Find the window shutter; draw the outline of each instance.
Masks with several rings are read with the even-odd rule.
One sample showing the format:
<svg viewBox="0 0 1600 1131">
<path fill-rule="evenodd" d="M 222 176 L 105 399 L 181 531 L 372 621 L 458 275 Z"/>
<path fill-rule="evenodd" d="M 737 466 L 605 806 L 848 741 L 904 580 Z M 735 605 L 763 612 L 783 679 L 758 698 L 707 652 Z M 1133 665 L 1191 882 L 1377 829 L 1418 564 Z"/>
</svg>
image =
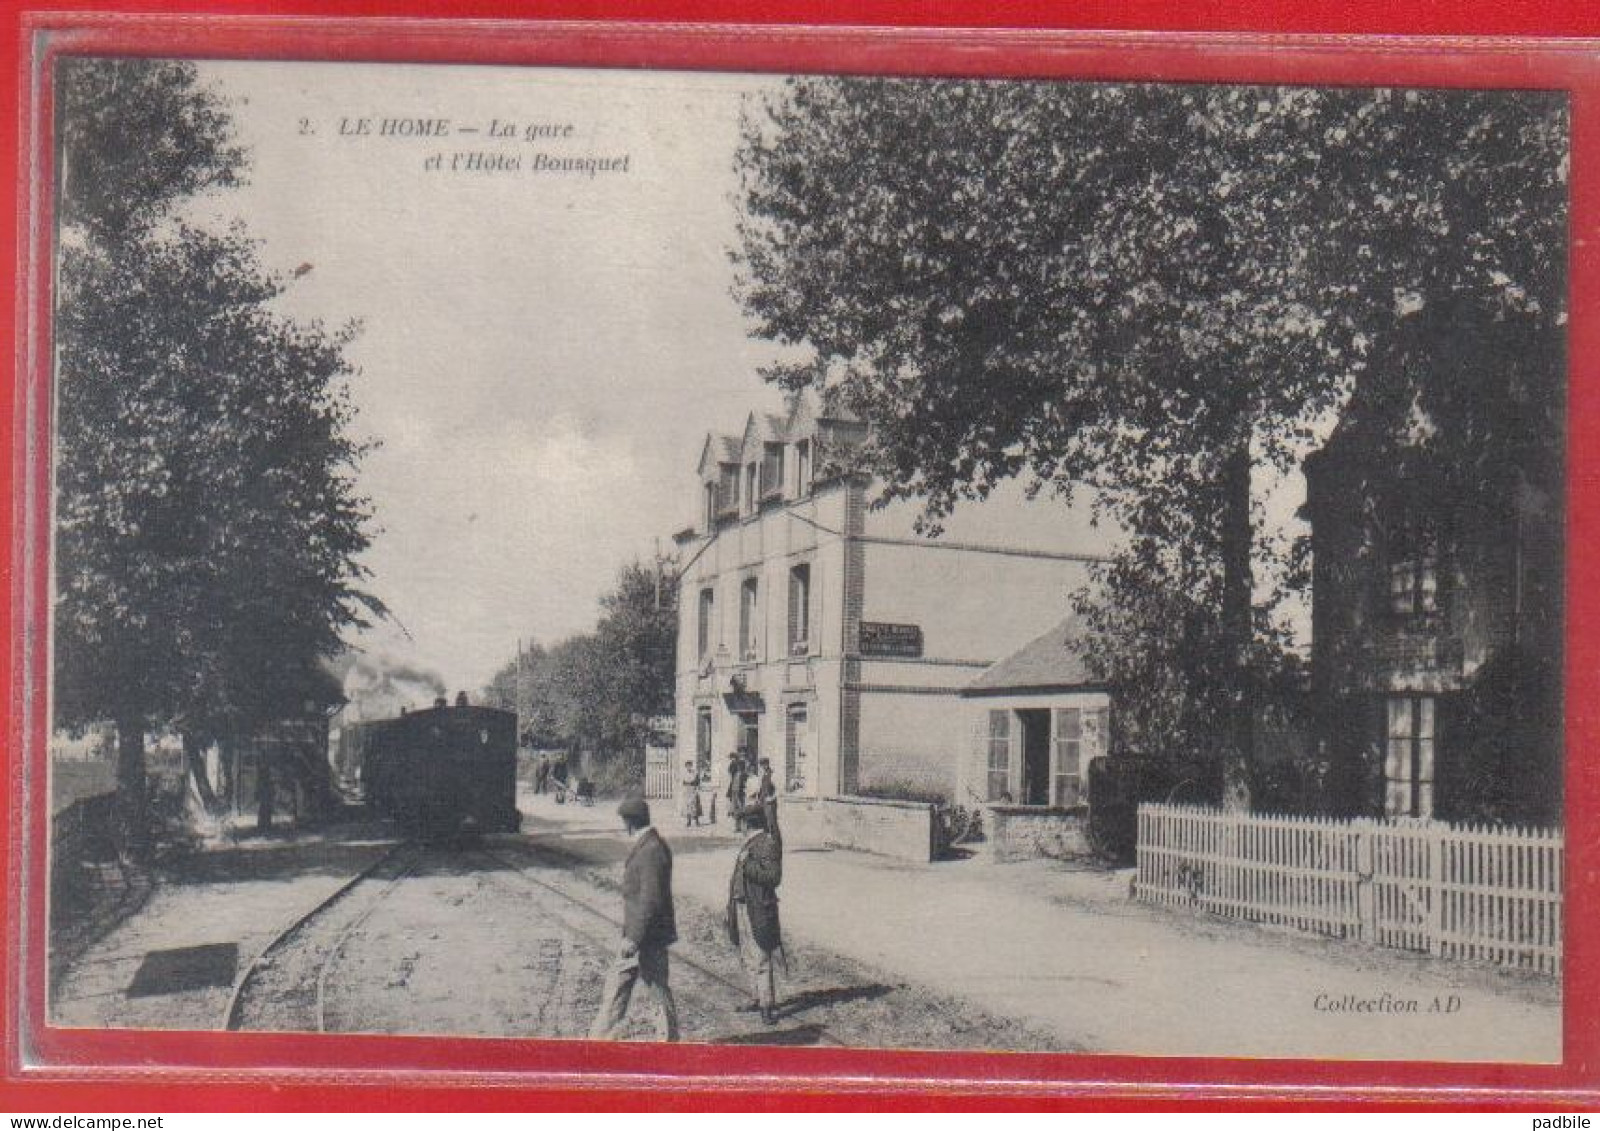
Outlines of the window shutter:
<svg viewBox="0 0 1600 1131">
<path fill-rule="evenodd" d="M 1023 768 L 1023 730 L 1018 717 L 1007 712 L 1006 747 L 1008 786 L 1006 792 L 1013 803 L 1026 802 L 1022 790 Z"/>
</svg>

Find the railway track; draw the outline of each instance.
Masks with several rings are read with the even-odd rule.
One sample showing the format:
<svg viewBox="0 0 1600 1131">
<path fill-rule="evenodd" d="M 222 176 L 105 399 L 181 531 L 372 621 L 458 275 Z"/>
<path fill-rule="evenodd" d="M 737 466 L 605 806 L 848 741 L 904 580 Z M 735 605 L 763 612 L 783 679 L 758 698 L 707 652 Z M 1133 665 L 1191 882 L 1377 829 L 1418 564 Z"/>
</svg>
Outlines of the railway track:
<svg viewBox="0 0 1600 1131">
<path fill-rule="evenodd" d="M 225 1030 L 323 1031 L 325 972 L 329 962 L 384 898 L 418 866 L 420 847 L 403 841 L 389 850 L 279 932 L 253 959 L 233 988 L 222 1023 Z"/>
<path fill-rule="evenodd" d="M 607 955 L 614 952 L 621 933 L 622 923 L 620 919 L 571 894 L 559 885 L 534 875 L 528 870 L 497 852 L 483 848 L 484 855 L 502 865 L 524 883 L 554 895 L 589 921 L 582 926 L 569 924 L 569 929 L 585 938 Z M 674 948 L 671 959 L 674 970 L 688 969 L 699 979 L 718 987 L 740 1002 L 750 1001 L 752 994 L 748 982 L 733 980 L 687 954 L 685 948 Z M 813 1032 L 820 1043 L 844 1047 L 845 1043 L 820 1026 L 812 1026 Z M 490 874 L 499 880 L 504 874 L 495 870 Z"/>
<path fill-rule="evenodd" d="M 284 929 L 256 957 L 234 987 L 224 1021 L 225 1029 L 310 1032 L 351 1031 L 342 1021 L 339 999 L 361 993 L 341 982 L 339 968 L 358 932 L 404 882 L 415 875 L 432 854 L 447 852 L 453 869 L 475 858 L 486 866 L 470 870 L 506 895 L 509 907 L 526 906 L 553 921 L 563 935 L 582 943 L 602 965 L 614 952 L 621 929 L 620 919 L 572 890 L 566 882 L 537 875 L 534 871 L 550 869 L 548 862 L 532 860 L 526 847 L 489 842 L 440 849 L 414 843 L 400 843 Z M 682 1005 L 686 998 L 703 1004 L 721 1001 L 721 1012 L 731 1012 L 751 999 L 748 985 L 719 971 L 681 947 L 673 949 L 674 982 Z M 809 1026 L 815 1041 L 840 1047 L 845 1043 L 819 1026 Z M 567 993 L 571 987 L 546 987 L 551 994 Z M 559 980 L 570 982 L 570 973 L 562 972 Z"/>
</svg>

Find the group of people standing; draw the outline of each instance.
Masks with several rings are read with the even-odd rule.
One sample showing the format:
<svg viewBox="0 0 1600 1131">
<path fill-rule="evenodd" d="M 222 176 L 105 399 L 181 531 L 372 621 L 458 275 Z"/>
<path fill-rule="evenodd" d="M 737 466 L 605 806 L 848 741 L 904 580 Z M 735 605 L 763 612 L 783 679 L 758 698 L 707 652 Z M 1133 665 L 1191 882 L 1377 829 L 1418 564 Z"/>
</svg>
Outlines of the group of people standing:
<svg viewBox="0 0 1600 1131">
<path fill-rule="evenodd" d="M 730 755 L 727 773 L 727 796 L 736 831 L 747 831 L 751 811 L 761 809 L 770 803 L 775 804 L 777 795 L 770 759 L 758 758 L 748 752 L 735 751 Z"/>
<path fill-rule="evenodd" d="M 745 831 L 745 814 L 748 809 L 776 801 L 778 795 L 769 758 L 757 758 L 749 752 L 736 750 L 729 755 L 726 774 L 726 792 L 727 812 L 731 814 L 736 831 Z M 706 815 L 700 792 L 710 774 L 702 775 L 694 760 L 686 760 L 680 784 L 679 813 L 686 827 L 697 827 Z M 716 823 L 716 795 L 712 794 L 709 822 Z"/>
<path fill-rule="evenodd" d="M 658 1014 L 657 1033 L 662 1041 L 676 1041 L 679 1036 L 677 1010 L 669 983 L 669 947 L 678 940 L 672 889 L 672 852 L 651 824 L 649 805 L 642 797 L 629 797 L 617 809 L 632 844 L 625 863 L 622 888 L 624 911 L 620 947 L 605 979 L 600 1008 L 590 1032 L 591 1039 L 612 1039 L 625 1020 L 634 989 L 641 984 L 655 1000 Z M 731 781 L 728 796 L 736 827 L 745 833 L 730 875 L 725 916 L 727 934 L 752 982 L 752 1006 L 769 1026 L 777 1020 L 775 956 L 783 950 L 776 889 L 782 882 L 783 849 L 769 767 L 763 759 L 759 766 L 764 768 L 752 802 L 745 794 L 742 781 L 737 806 Z"/>
</svg>

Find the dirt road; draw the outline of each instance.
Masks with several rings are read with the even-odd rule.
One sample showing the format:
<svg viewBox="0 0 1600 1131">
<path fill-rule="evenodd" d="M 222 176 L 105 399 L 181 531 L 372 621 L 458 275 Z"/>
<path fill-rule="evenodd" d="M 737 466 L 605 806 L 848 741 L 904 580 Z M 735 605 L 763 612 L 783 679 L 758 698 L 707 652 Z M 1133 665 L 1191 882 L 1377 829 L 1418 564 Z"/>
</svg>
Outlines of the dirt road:
<svg viewBox="0 0 1600 1131">
<path fill-rule="evenodd" d="M 142 913 L 110 935 L 69 972 L 53 1012 L 60 1023 L 109 1027 L 206 1028 L 499 1037 L 577 1038 L 585 1035 L 597 1009 L 603 975 L 620 936 L 620 896 L 608 880 L 533 838 L 505 836 L 451 845 L 412 847 L 363 843 L 357 851 L 335 841 L 270 851 L 231 850 L 212 861 L 193 861 L 182 883 L 170 882 Z M 792 944 L 777 1024 L 765 1025 L 753 1010 L 745 976 L 712 908 L 681 897 L 677 902 L 680 941 L 672 950 L 672 979 L 684 1041 L 717 1043 L 1059 1049 L 1056 1039 L 815 947 Z M 154 955 L 214 955 L 231 947 L 239 953 L 235 976 L 205 987 L 186 984 L 183 970 L 163 984 L 140 974 Z M 654 1040 L 654 1018 L 647 1001 L 638 1002 L 624 1037 Z"/>
<path fill-rule="evenodd" d="M 1045 861 L 992 865 L 977 859 L 916 865 L 852 852 L 799 850 L 786 852 L 782 897 L 786 935 L 868 968 L 893 970 L 897 982 L 931 987 L 991 1016 L 1008 1017 L 1045 1039 L 989 1047 L 1170 1055 L 1537 1062 L 1559 1061 L 1562 1045 L 1561 988 L 1551 980 L 1193 915 L 1178 915 L 1129 899 L 1127 877 Z M 598 879 L 615 883 L 625 846 L 609 807 L 575 810 L 528 798 L 524 830 Z M 675 884 L 680 902 L 714 906 L 721 897 L 736 843 L 725 827 L 689 830 L 669 826 L 663 830 L 676 855 Z M 919 1033 L 892 1035 L 885 1044 L 917 1044 Z"/>
<path fill-rule="evenodd" d="M 432 850 L 366 914 L 325 969 L 324 1024 L 328 1031 L 564 1038 L 584 1036 L 598 1007 L 604 972 L 620 937 L 620 900 L 614 890 L 572 870 L 572 861 L 520 838 L 496 838 L 478 844 Z M 790 952 L 791 974 L 776 1025 L 764 1025 L 753 1010 L 745 977 L 714 913 L 679 899 L 680 942 L 672 950 L 672 982 L 684 1040 L 715 1043 L 837 1044 L 997 1045 L 1043 1047 L 1044 1038 L 1017 1025 L 886 980 L 862 966 L 811 949 Z M 640 999 L 631 1014 L 626 1038 L 654 1039 L 655 1019 L 649 1003 Z"/>
</svg>

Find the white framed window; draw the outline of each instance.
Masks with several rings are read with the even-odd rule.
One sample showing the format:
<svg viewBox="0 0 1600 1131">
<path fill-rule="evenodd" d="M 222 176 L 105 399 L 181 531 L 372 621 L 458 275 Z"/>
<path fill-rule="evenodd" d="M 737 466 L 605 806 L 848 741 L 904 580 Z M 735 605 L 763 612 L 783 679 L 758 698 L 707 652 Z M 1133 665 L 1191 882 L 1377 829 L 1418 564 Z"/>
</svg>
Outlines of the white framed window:
<svg viewBox="0 0 1600 1131">
<path fill-rule="evenodd" d="M 746 513 L 754 513 L 757 507 L 758 463 L 748 463 L 745 469 L 744 498 L 744 509 Z"/>
<path fill-rule="evenodd" d="M 1398 532 L 1391 542 L 1389 569 L 1389 608 L 1395 616 L 1405 618 L 1421 617 L 1434 612 L 1438 609 L 1438 538 L 1430 523 L 1416 521 Z"/>
<path fill-rule="evenodd" d="M 712 629 L 715 606 L 715 592 L 713 588 L 707 587 L 700 590 L 698 601 L 697 642 L 698 648 L 697 655 L 702 661 L 711 654 L 713 634 Z"/>
<path fill-rule="evenodd" d="M 1080 708 L 1057 708 L 1054 712 L 1054 761 L 1052 779 L 1051 803 L 1059 807 L 1073 807 L 1082 803 L 1082 780 L 1081 773 L 1084 739 L 1084 711 Z"/>
<path fill-rule="evenodd" d="M 794 487 L 794 492 L 797 497 L 803 497 L 810 493 L 812 472 L 812 446 L 810 440 L 801 440 L 796 443 L 796 477 Z"/>
<path fill-rule="evenodd" d="M 714 528 L 718 510 L 718 488 L 716 483 L 707 481 L 704 485 L 704 527 L 709 532 Z"/>
<path fill-rule="evenodd" d="M 991 802 L 1011 800 L 1010 789 L 1010 748 L 1011 714 L 1009 710 L 989 710 L 989 719 L 986 770 L 986 799 Z"/>
<path fill-rule="evenodd" d="M 803 563 L 792 567 L 789 578 L 788 631 L 789 654 L 793 656 L 803 656 L 809 653 L 810 643 L 811 597 L 811 572 L 809 563 Z"/>
<path fill-rule="evenodd" d="M 790 705 L 786 713 L 784 791 L 791 793 L 804 793 L 808 788 L 809 762 L 806 748 L 809 720 L 808 706 L 804 702 Z"/>
<path fill-rule="evenodd" d="M 1387 703 L 1387 729 L 1385 763 L 1385 813 L 1390 816 L 1431 817 L 1433 812 L 1433 785 L 1435 758 L 1435 698 L 1424 695 L 1404 695 L 1390 698 Z"/>
<path fill-rule="evenodd" d="M 759 618 L 759 580 L 755 577 L 748 577 L 741 583 L 740 620 L 740 655 L 743 660 L 753 660 L 757 658 L 759 650 L 760 627 Z"/>
</svg>

